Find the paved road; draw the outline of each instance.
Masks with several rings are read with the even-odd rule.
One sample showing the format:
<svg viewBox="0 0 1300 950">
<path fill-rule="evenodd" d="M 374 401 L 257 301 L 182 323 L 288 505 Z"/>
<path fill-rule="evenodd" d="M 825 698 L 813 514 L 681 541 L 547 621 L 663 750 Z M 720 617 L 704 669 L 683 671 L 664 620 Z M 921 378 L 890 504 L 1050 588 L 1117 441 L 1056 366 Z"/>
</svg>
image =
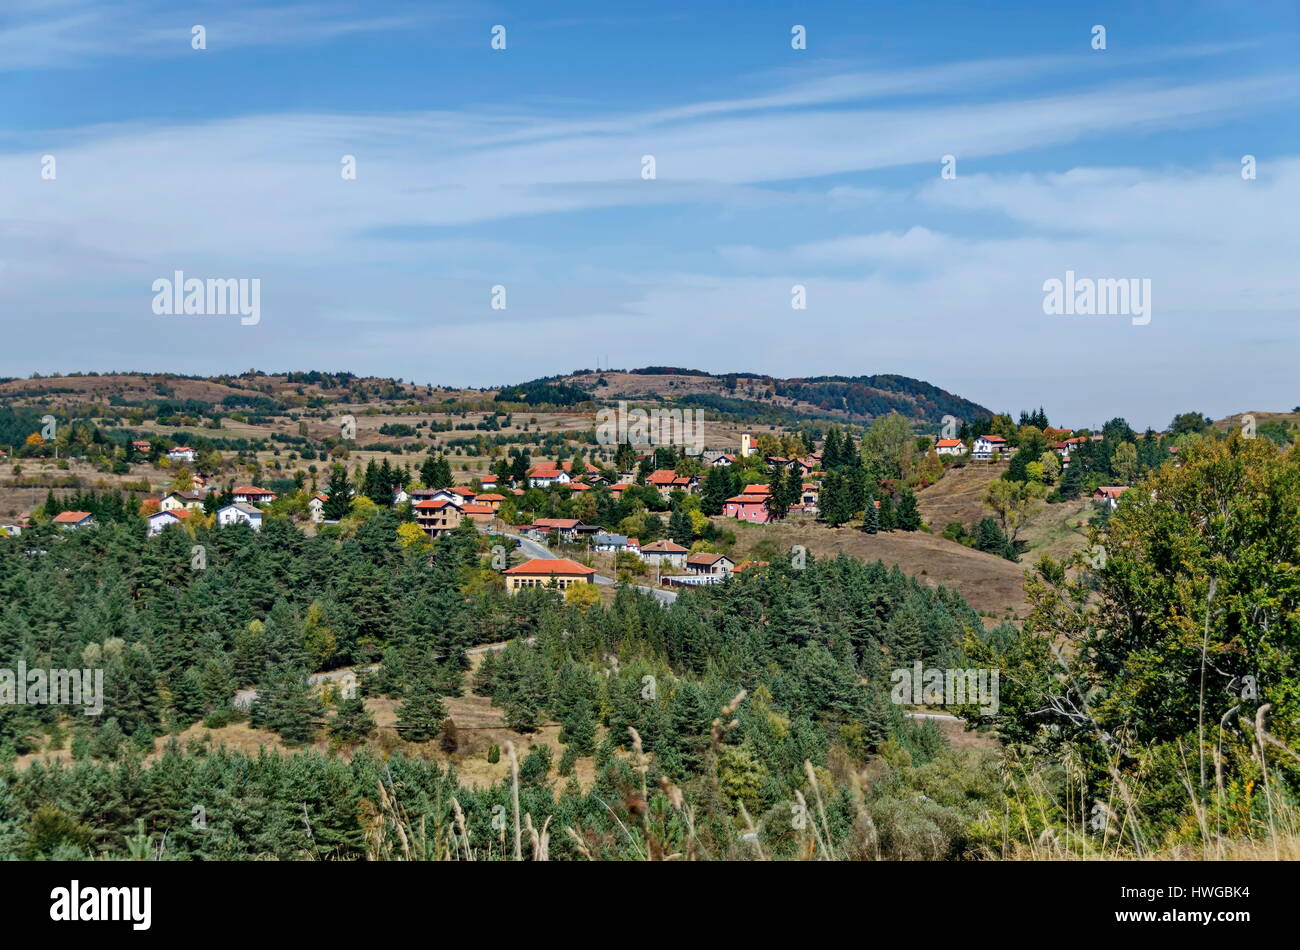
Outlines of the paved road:
<svg viewBox="0 0 1300 950">
<path fill-rule="evenodd" d="M 500 532 L 496 532 L 489 537 L 504 537 L 519 541 L 523 552 L 532 558 L 545 559 L 559 559 L 560 555 L 555 554 L 546 545 L 536 541 L 516 535 Z M 637 585 L 633 585 L 636 589 L 650 594 L 663 604 L 673 603 L 677 598 L 678 592 Z M 595 578 L 595 583 L 603 585 L 612 585 L 618 583 L 613 579 L 597 574 Z"/>
<path fill-rule="evenodd" d="M 906 717 L 917 719 L 928 719 L 941 721 L 958 722 L 965 722 L 960 718 L 955 716 L 943 714 L 913 713 L 905 713 Z"/>
</svg>

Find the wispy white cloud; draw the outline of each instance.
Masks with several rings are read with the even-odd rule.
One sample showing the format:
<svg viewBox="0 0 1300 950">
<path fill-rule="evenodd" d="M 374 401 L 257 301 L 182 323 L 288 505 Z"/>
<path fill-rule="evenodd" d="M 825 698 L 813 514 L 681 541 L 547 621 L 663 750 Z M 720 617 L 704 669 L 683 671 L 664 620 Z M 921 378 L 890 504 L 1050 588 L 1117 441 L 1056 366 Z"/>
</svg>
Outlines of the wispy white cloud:
<svg viewBox="0 0 1300 950">
<path fill-rule="evenodd" d="M 6 15 L 17 22 L 0 26 L 0 70 L 83 67 L 98 59 L 127 56 L 174 56 L 191 54 L 191 28 L 200 24 L 208 31 L 208 50 L 308 44 L 360 33 L 395 31 L 427 23 L 448 11 L 421 8 L 399 16 L 369 16 L 358 14 L 356 6 L 334 2 L 284 2 L 272 5 L 226 0 L 206 0 L 181 6 L 164 0 L 12 0 L 6 3 Z"/>
</svg>

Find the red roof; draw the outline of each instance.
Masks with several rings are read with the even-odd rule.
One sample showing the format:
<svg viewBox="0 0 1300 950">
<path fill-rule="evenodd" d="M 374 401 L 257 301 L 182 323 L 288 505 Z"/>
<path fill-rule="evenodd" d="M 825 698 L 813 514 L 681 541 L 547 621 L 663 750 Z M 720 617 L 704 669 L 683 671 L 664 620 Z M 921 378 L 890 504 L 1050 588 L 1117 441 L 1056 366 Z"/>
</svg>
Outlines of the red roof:
<svg viewBox="0 0 1300 950">
<path fill-rule="evenodd" d="M 690 479 L 685 476 L 679 476 L 674 470 L 664 469 L 652 471 L 647 477 L 646 480 L 648 484 L 658 487 L 679 484 L 689 484 Z"/>
<path fill-rule="evenodd" d="M 766 495 L 771 493 L 771 489 L 769 485 L 765 484 L 751 484 L 743 487 L 741 495 Z"/>
<path fill-rule="evenodd" d="M 546 518 L 542 518 L 534 520 L 534 526 L 561 529 L 571 529 L 581 524 L 580 519 Z"/>
<path fill-rule="evenodd" d="M 75 524 L 87 518 L 91 517 L 91 513 L 84 511 L 65 511 L 55 516 L 52 520 L 54 524 Z"/>
<path fill-rule="evenodd" d="M 566 460 L 562 462 L 548 461 L 537 463 L 528 473 L 530 477 L 554 477 L 561 472 L 571 475 L 574 471 L 573 461 Z M 600 470 L 590 463 L 584 463 L 583 470 L 587 473 L 596 473 Z"/>
<path fill-rule="evenodd" d="M 667 539 L 663 539 L 641 547 L 641 552 L 660 553 L 687 553 L 689 549 Z"/>
<path fill-rule="evenodd" d="M 766 504 L 766 499 L 763 495 L 751 494 L 736 496 L 726 499 L 724 503 L 730 503 L 746 505 L 759 505 L 761 506 Z"/>
<path fill-rule="evenodd" d="M 234 495 L 273 495 L 274 492 L 254 486 L 242 486 L 235 489 L 232 493 Z"/>
<path fill-rule="evenodd" d="M 936 442 L 936 447 L 949 447 L 949 448 L 958 446 L 962 444 L 961 440 L 957 439 L 943 439 Z"/>
<path fill-rule="evenodd" d="M 699 552 L 688 556 L 686 563 L 689 565 L 695 564 L 706 565 L 711 565 L 715 563 L 719 560 L 728 557 L 722 553 Z"/>
<path fill-rule="evenodd" d="M 478 502 L 496 501 L 500 501 L 504 500 L 504 495 L 493 493 L 486 493 L 475 496 Z"/>
<path fill-rule="evenodd" d="M 453 487 L 447 490 L 463 496 L 470 497 L 475 497 L 476 493 L 471 489 L 467 487 Z"/>
<path fill-rule="evenodd" d="M 490 505 L 476 504 L 465 504 L 460 510 L 466 514 L 493 514 L 494 510 Z"/>
<path fill-rule="evenodd" d="M 589 576 L 596 574 L 596 570 L 569 559 L 547 559 L 535 558 L 515 567 L 507 569 L 503 573 L 507 575 L 548 575 Z"/>
<path fill-rule="evenodd" d="M 445 507 L 452 506 L 452 503 L 444 499 L 440 500 L 427 500 L 419 502 L 413 505 L 413 509 L 422 510 L 438 510 Z"/>
<path fill-rule="evenodd" d="M 1005 438 L 1000 436 L 994 435 L 985 435 L 980 437 L 987 442 L 1006 442 Z"/>
</svg>

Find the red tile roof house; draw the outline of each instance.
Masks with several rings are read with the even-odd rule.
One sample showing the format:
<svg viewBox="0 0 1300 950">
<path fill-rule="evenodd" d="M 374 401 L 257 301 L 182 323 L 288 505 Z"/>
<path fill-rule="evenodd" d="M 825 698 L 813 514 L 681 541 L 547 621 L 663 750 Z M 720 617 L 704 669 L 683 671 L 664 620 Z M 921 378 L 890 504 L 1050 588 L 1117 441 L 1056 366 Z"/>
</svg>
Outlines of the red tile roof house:
<svg viewBox="0 0 1300 950">
<path fill-rule="evenodd" d="M 640 548 L 640 556 L 642 560 L 657 566 L 662 566 L 666 564 L 673 567 L 683 567 L 689 553 L 688 549 L 670 540 L 665 539 L 646 544 Z"/>
<path fill-rule="evenodd" d="M 505 500 L 505 496 L 495 493 L 484 493 L 476 496 L 475 503 L 490 506 L 494 512 L 499 509 L 501 502 Z"/>
<path fill-rule="evenodd" d="M 533 467 L 528 473 L 529 487 L 548 487 L 555 484 L 566 484 L 572 479 L 568 473 L 552 465 L 543 465 Z"/>
<path fill-rule="evenodd" d="M 1004 437 L 993 435 L 984 435 L 977 438 L 973 444 L 972 459 L 991 459 L 994 453 L 1007 451 L 1008 445 Z"/>
<path fill-rule="evenodd" d="M 148 536 L 153 537 L 170 525 L 180 523 L 192 515 L 188 509 L 180 508 L 156 512 L 148 516 Z"/>
<path fill-rule="evenodd" d="M 495 510 L 491 505 L 483 504 L 465 504 L 461 509 L 462 515 L 469 518 L 476 523 L 481 524 L 487 524 L 491 523 L 495 516 Z"/>
<path fill-rule="evenodd" d="M 427 500 L 418 502 L 411 507 L 417 524 L 431 536 L 436 537 L 454 530 L 460 523 L 462 519 L 460 507 L 445 499 Z"/>
<path fill-rule="evenodd" d="M 966 448 L 964 443 L 959 439 L 939 439 L 935 445 L 936 453 L 940 455 L 951 455 L 958 456 L 966 453 Z"/>
<path fill-rule="evenodd" d="M 561 542 L 572 543 L 582 534 L 594 534 L 600 530 L 598 526 L 588 525 L 583 524 L 580 519 L 543 518 L 534 520 L 533 528 L 545 529 L 545 532 L 554 531 Z"/>
<path fill-rule="evenodd" d="M 740 495 L 724 500 L 723 516 L 755 523 L 768 523 L 772 518 L 767 506 L 767 501 L 771 494 L 769 486 L 760 484 L 745 486 Z"/>
<path fill-rule="evenodd" d="M 1093 501 L 1106 502 L 1112 510 L 1117 507 L 1120 498 L 1123 493 L 1128 490 L 1128 486 L 1101 486 L 1096 489 L 1092 496 Z"/>
<path fill-rule="evenodd" d="M 662 469 L 651 472 L 646 479 L 646 484 L 658 490 L 661 496 L 667 498 L 675 489 L 691 494 L 700 481 L 697 476 L 682 476 L 669 469 Z"/>
<path fill-rule="evenodd" d="M 554 484 L 568 484 L 576 474 L 598 474 L 600 470 L 590 463 L 584 463 L 581 471 L 575 473 L 572 460 L 562 462 L 545 462 L 535 465 L 528 473 L 530 487 L 547 487 Z"/>
<path fill-rule="evenodd" d="M 725 500 L 723 513 L 724 517 L 734 518 L 754 523 L 768 523 L 771 519 L 771 514 L 768 510 L 766 503 L 766 496 L 751 494 L 736 496 Z"/>
<path fill-rule="evenodd" d="M 406 492 L 407 497 L 413 504 L 423 501 L 446 501 L 458 507 L 465 501 L 464 496 L 448 488 L 433 489 L 429 488 L 422 489 L 411 489 Z"/>
<path fill-rule="evenodd" d="M 95 522 L 91 513 L 84 511 L 66 511 L 58 514 L 52 519 L 52 523 L 64 529 L 75 529 L 93 526 Z"/>
<path fill-rule="evenodd" d="M 592 583 L 596 574 L 596 570 L 566 558 L 550 559 L 539 559 L 531 560 L 503 571 L 507 591 L 512 594 L 523 588 L 550 587 L 565 589 L 575 584 Z"/>
<path fill-rule="evenodd" d="M 695 574 L 724 575 L 731 573 L 735 568 L 735 562 L 725 554 L 702 552 L 690 555 L 686 560 L 686 568 Z"/>
<path fill-rule="evenodd" d="M 241 486 L 233 489 L 233 501 L 257 505 L 264 504 L 274 501 L 277 497 L 274 492 L 254 486 Z"/>
</svg>

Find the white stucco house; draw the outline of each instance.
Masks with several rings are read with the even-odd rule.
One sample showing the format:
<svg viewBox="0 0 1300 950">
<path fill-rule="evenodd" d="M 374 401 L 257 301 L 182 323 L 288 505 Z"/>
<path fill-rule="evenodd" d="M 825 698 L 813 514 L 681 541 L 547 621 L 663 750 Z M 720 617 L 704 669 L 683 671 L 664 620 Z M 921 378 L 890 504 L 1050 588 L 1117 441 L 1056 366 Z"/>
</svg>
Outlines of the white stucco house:
<svg viewBox="0 0 1300 950">
<path fill-rule="evenodd" d="M 1005 438 L 994 435 L 983 435 L 974 440 L 971 458 L 976 459 L 991 459 L 995 453 L 1005 453 L 1009 447 Z"/>
<path fill-rule="evenodd" d="M 259 531 L 262 525 L 263 515 L 261 511 L 255 507 L 243 502 L 237 502 L 218 509 L 217 515 L 217 524 L 222 527 L 241 523 L 247 524 L 255 531 Z"/>
</svg>

